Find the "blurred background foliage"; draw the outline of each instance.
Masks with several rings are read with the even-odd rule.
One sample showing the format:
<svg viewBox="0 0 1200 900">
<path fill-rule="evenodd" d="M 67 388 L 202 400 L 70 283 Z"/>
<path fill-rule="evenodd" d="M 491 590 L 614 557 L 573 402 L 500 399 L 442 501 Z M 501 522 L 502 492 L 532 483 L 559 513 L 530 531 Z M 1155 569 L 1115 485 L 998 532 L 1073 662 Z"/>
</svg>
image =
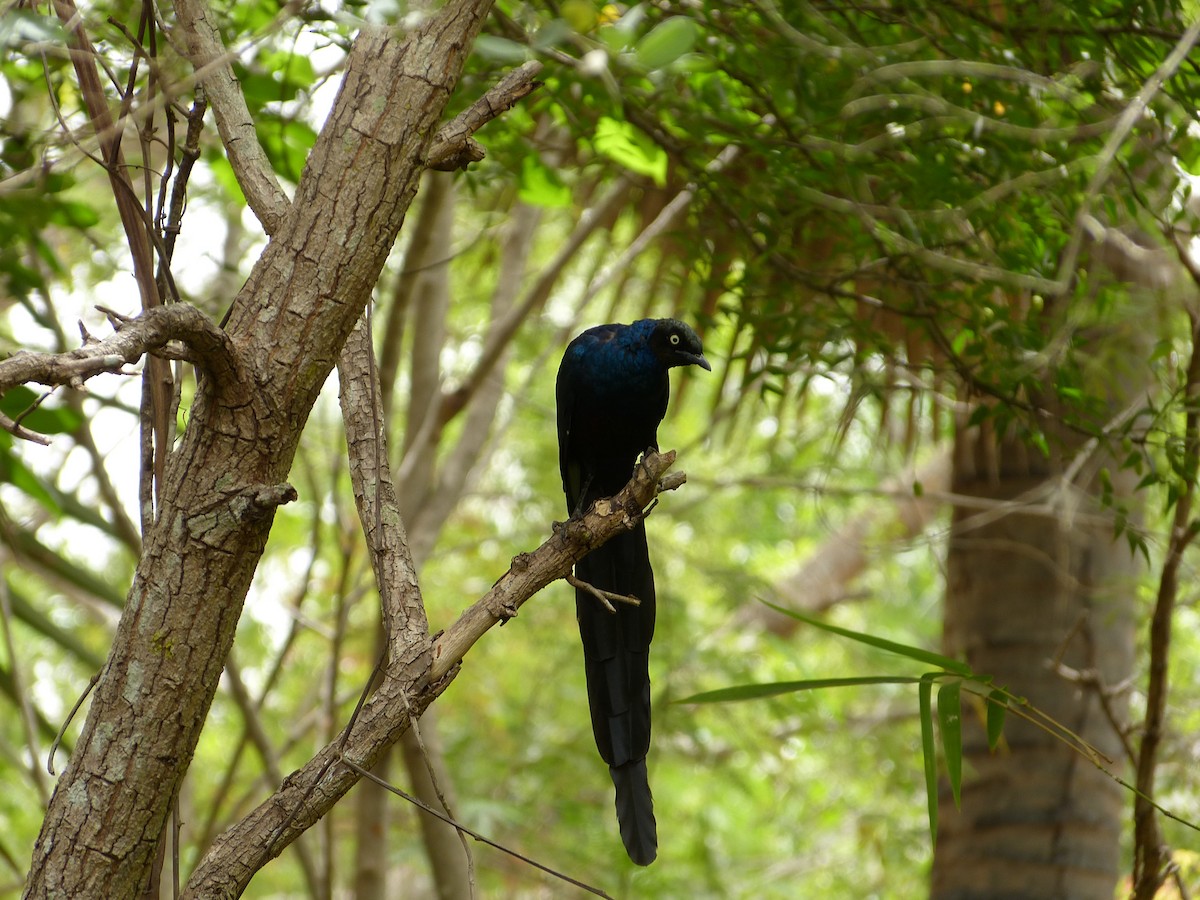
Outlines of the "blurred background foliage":
<svg viewBox="0 0 1200 900">
<path fill-rule="evenodd" d="M 661 862 L 642 872 L 626 862 L 612 825 L 610 787 L 592 746 L 570 590 L 557 584 L 475 648 L 437 708 L 437 729 L 459 819 L 496 840 L 616 895 L 912 897 L 926 892 L 930 860 L 915 692 L 902 686 L 832 690 L 715 707 L 672 702 L 723 685 L 860 674 L 920 674 L 891 657 L 810 629 L 778 630 L 757 601 L 767 598 L 824 614 L 843 626 L 930 648 L 940 645 L 948 483 L 919 475 L 948 455 L 956 421 L 1021 434 L 1047 454 L 1064 431 L 1103 439 L 1143 481 L 1146 515 L 1118 526 L 1145 554 L 1140 611 L 1148 611 L 1180 485 L 1178 459 L 1195 293 L 1187 269 L 1197 160 L 1195 53 L 1184 60 L 1129 123 L 1121 118 L 1181 39 L 1194 9 L 1173 3 L 847 5 L 821 2 L 525 3 L 500 1 L 448 112 L 455 113 L 520 61 L 543 61 L 542 88 L 479 135 L 489 156 L 458 176 L 431 175 L 377 290 L 373 325 L 392 411 L 390 437 L 432 628 L 444 628 L 564 514 L 556 461 L 553 380 L 561 349 L 576 331 L 599 322 L 676 314 L 697 324 L 715 371 L 679 377 L 660 443 L 678 451 L 689 485 L 663 498 L 649 524 L 661 602 L 654 650 L 655 738 L 650 762 L 663 848 Z M 0 756 L 0 884 L 14 893 L 22 881 L 51 781 L 43 769 L 50 742 L 102 660 L 137 556 L 137 381 L 109 378 L 45 399 L 24 422 L 56 439 L 45 449 L 0 434 L 0 544 L 3 548 Z M 378 605 L 350 491 L 334 384 L 315 410 L 292 477 L 302 500 L 281 509 L 183 798 L 184 872 L 213 836 L 339 730 L 374 664 Z M 0 351 L 65 350 L 107 327 L 96 303 L 132 315 L 137 299 L 104 172 L 93 161 L 59 27 L 41 8 L 7 4 L 0 22 Z M 294 185 L 337 86 L 345 46 L 362 21 L 404 23 L 419 13 L 396 1 L 288 6 L 258 1 L 214 4 L 260 139 L 284 185 Z M 265 242 L 238 189 L 209 118 L 173 265 L 184 298 L 219 319 Z M 141 4 L 100 1 L 85 12 L 92 40 L 136 111 L 125 150 L 155 211 L 171 128 L 181 135 L 195 88 L 172 44 L 167 7 L 153 69 L 125 86 Z M 1170 723 L 1159 800 L 1183 818 L 1200 819 L 1196 592 L 1189 576 L 1176 615 Z M 345 803 L 308 837 L 312 867 L 289 851 L 254 881 L 254 896 L 323 895 L 353 883 L 355 810 Z M 408 897 L 433 892 L 414 811 L 392 797 L 385 865 Z M 557 896 L 568 889 L 526 865 L 476 845 L 480 896 Z M 1107 380 L 1126 371 L 1153 382 L 1142 414 L 1110 428 Z M 1137 357 L 1107 349 L 1102 337 L 1132 331 L 1148 349 Z M 858 560 L 817 583 L 820 562 L 850 548 Z M 14 417 L 38 396 L 13 390 L 0 403 Z M 1195 834 L 1168 822 L 1167 843 L 1186 848 Z M 172 86 L 172 118 L 145 88 Z M 154 140 L 139 145 L 134 121 L 154 122 Z"/>
</svg>

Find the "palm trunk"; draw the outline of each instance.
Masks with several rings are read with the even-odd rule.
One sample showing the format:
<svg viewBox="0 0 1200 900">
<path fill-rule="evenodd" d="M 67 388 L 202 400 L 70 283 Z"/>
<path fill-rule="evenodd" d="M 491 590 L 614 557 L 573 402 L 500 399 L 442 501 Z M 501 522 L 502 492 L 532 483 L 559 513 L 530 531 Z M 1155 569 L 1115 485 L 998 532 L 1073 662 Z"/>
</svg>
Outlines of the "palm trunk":
<svg viewBox="0 0 1200 900">
<path fill-rule="evenodd" d="M 1132 670 L 1135 561 L 1124 539 L 1114 541 L 1111 517 L 1104 514 L 1090 486 L 1067 485 L 1061 477 L 1061 466 L 1011 439 L 998 440 L 986 429 L 961 429 L 957 437 L 953 490 L 962 495 L 996 502 L 992 510 L 956 508 L 949 543 L 944 643 L 949 653 L 964 656 L 977 673 L 985 674 L 1106 754 L 1121 770 L 1126 758 L 1118 728 L 1126 719 L 1125 695 L 1105 691 L 1126 681 Z M 947 788 L 941 792 L 931 896 L 938 899 L 1008 897 L 1112 900 L 1118 878 L 1125 793 L 1111 778 L 1059 738 L 1010 713 L 999 750 L 990 753 L 981 720 L 964 707 L 964 776 L 961 811 L 956 811 Z"/>
</svg>

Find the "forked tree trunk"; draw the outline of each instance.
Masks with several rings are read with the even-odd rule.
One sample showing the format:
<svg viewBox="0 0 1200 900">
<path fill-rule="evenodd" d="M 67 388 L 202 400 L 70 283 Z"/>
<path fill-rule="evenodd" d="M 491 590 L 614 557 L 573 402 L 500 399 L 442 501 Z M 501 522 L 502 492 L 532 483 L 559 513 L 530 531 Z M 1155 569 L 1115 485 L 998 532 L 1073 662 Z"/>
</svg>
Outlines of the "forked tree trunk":
<svg viewBox="0 0 1200 900">
<path fill-rule="evenodd" d="M 383 27 L 364 27 L 352 44 L 337 101 L 312 151 L 291 205 L 272 214 L 270 241 L 230 310 L 224 344 L 203 328 L 194 349 L 206 362 L 186 431 L 167 462 L 158 520 L 150 530 L 111 650 L 74 753 L 54 792 L 34 851 L 26 897 L 133 897 L 146 885 L 166 819 L 188 768 L 228 655 L 246 594 L 265 544 L 276 506 L 296 496 L 285 480 L 312 405 L 367 301 L 403 221 L 448 97 L 491 4 L 488 0 L 453 0 L 404 36 Z M 260 867 L 292 838 L 279 832 L 311 822 L 301 816 L 274 823 L 239 823 L 254 839 L 227 839 L 199 865 L 188 889 L 192 896 L 237 896 Z M 415 689 L 429 669 L 429 632 L 414 591 L 410 619 L 396 628 L 409 643 L 392 660 L 397 679 L 419 714 L 423 707 Z M 193 3 L 192 33 L 217 41 L 205 6 Z M 353 779 L 318 797 L 333 804 Z M 361 764 L 372 766 L 380 747 L 374 745 Z"/>
<path fill-rule="evenodd" d="M 964 656 L 976 672 L 987 675 L 1108 755 L 1120 771 L 1126 762 L 1120 739 L 1102 705 L 1095 683 L 1071 678 L 1069 671 L 1098 674 L 1102 686 L 1118 686 L 1131 675 L 1134 648 L 1132 618 L 1136 563 L 1124 538 L 1114 541 L 1111 518 L 1102 511 L 1090 485 L 1068 486 L 1061 481 L 1062 466 L 1013 440 L 997 441 L 988 429 L 961 429 L 957 437 L 954 492 L 998 503 L 993 510 L 956 507 L 949 542 L 944 642 L 948 653 Z M 1119 872 L 1119 844 L 1127 796 L 1115 782 L 1061 740 L 1010 713 L 1000 749 L 990 754 L 980 715 L 963 702 L 964 770 L 961 813 L 955 810 L 947 785 L 941 791 L 931 896 L 940 900 L 1007 897 L 1090 900 L 1112 900 Z M 1110 708 L 1120 722 L 1125 720 L 1124 695 L 1110 697 Z"/>
</svg>

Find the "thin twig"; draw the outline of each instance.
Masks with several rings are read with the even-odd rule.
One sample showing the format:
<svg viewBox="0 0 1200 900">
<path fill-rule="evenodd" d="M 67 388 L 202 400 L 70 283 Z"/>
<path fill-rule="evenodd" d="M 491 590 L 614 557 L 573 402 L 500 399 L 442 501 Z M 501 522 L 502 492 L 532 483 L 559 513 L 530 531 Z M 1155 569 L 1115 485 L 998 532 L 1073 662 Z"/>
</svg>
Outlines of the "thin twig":
<svg viewBox="0 0 1200 900">
<path fill-rule="evenodd" d="M 376 776 L 368 770 L 356 764 L 351 760 L 344 758 L 340 761 L 356 773 L 411 803 L 424 811 L 477 840 L 568 883 L 597 896 L 612 899 L 610 895 L 601 889 L 580 881 L 492 840 L 443 814 L 414 796 Z"/>
<path fill-rule="evenodd" d="M 53 776 L 57 774 L 54 768 L 54 758 L 67 730 L 78 711 L 98 682 L 101 674 L 97 672 L 90 677 L 88 684 L 79 696 L 64 720 L 48 752 L 46 768 L 48 773 Z"/>
<path fill-rule="evenodd" d="M 615 593 L 597 587 L 576 577 L 572 574 L 565 577 L 565 581 L 571 586 L 584 591 L 597 599 L 608 612 L 615 614 L 616 610 L 612 604 L 614 601 L 634 606 L 641 606 L 641 600 L 634 596 Z"/>
</svg>

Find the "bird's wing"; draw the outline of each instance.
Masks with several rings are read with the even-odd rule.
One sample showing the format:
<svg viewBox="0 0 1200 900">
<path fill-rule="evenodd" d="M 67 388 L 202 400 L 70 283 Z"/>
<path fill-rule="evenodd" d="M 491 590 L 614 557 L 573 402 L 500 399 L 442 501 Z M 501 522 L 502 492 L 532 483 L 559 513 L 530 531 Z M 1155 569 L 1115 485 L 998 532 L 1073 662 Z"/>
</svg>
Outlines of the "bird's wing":
<svg viewBox="0 0 1200 900">
<path fill-rule="evenodd" d="M 570 446 L 570 437 L 573 415 L 575 410 L 576 392 L 575 381 L 579 363 L 568 355 L 560 366 L 556 384 L 556 404 L 560 473 L 568 505 L 568 513 L 574 514 L 580 498 L 581 474 L 578 462 L 571 459 Z"/>
</svg>

